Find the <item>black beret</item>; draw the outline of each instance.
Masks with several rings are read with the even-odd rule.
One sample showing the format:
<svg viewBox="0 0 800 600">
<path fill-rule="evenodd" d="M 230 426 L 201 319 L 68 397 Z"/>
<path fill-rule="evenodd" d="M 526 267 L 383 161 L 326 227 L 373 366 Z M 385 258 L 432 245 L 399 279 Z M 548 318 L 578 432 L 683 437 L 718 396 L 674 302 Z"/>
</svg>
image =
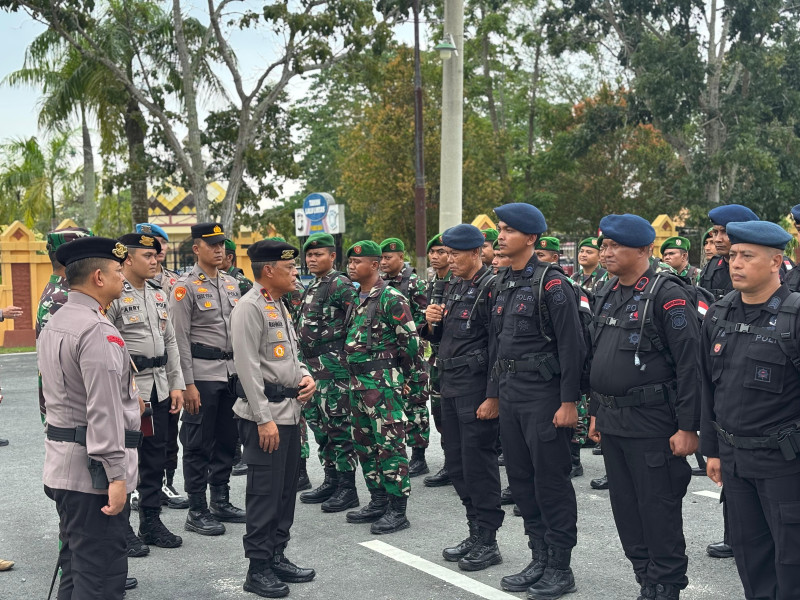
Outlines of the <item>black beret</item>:
<svg viewBox="0 0 800 600">
<path fill-rule="evenodd" d="M 482 231 L 476 227 L 470 224 L 460 224 L 446 230 L 442 235 L 442 240 L 446 246 L 456 250 L 470 250 L 478 248 L 482 248 L 486 240 Z"/>
<path fill-rule="evenodd" d="M 261 240 L 248 247 L 247 253 L 252 262 L 268 262 L 282 260 L 295 260 L 300 254 L 299 249 L 285 242 L 270 240 Z"/>
<path fill-rule="evenodd" d="M 191 237 L 194 239 L 203 239 L 209 244 L 215 244 L 224 241 L 226 237 L 221 226 L 216 223 L 200 223 L 192 226 L 191 229 Z"/>
<path fill-rule="evenodd" d="M 122 236 L 117 240 L 129 248 L 150 249 L 154 250 L 159 254 L 161 251 L 161 245 L 159 241 L 150 235 L 138 233 L 130 233 Z"/>
<path fill-rule="evenodd" d="M 56 257 L 59 262 L 66 266 L 77 261 L 90 258 L 103 258 L 116 261 L 122 263 L 127 256 L 127 247 L 117 240 L 103 237 L 83 237 L 62 245 L 56 251 Z"/>
<path fill-rule="evenodd" d="M 775 223 L 763 221 L 749 221 L 745 222 L 729 222 L 726 226 L 726 231 L 732 245 L 743 243 L 759 245 L 777 249 L 784 250 L 786 246 L 793 236 L 791 234 Z"/>
</svg>

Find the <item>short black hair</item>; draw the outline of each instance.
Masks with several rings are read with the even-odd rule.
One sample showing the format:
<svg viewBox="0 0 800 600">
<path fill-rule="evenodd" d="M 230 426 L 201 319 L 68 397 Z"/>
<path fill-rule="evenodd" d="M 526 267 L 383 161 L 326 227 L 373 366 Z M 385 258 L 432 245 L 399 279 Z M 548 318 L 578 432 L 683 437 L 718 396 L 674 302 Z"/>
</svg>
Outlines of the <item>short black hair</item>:
<svg viewBox="0 0 800 600">
<path fill-rule="evenodd" d="M 55 250 L 50 250 L 52 251 L 48 251 L 48 257 L 52 266 L 53 270 L 59 269 L 65 266 L 57 260 Z"/>
<path fill-rule="evenodd" d="M 65 273 L 67 281 L 70 287 L 84 284 L 89 276 L 97 270 L 105 271 L 111 263 L 118 262 L 111 259 L 97 257 L 93 257 L 75 261 L 66 266 Z"/>
<path fill-rule="evenodd" d="M 264 267 L 269 266 L 273 267 L 273 268 L 277 265 L 277 261 L 261 261 L 257 262 L 253 262 L 251 265 L 255 279 L 261 278 L 263 271 Z"/>
</svg>

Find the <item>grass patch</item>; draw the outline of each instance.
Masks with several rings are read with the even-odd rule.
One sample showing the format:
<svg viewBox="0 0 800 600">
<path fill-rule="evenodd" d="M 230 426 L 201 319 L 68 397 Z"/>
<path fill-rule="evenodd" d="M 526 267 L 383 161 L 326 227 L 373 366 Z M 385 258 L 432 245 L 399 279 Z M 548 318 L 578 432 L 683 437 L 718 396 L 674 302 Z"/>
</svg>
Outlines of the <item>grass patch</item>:
<svg viewBox="0 0 800 600">
<path fill-rule="evenodd" d="M 0 355 L 5 354 L 11 354 L 29 352 L 33 352 L 37 351 L 35 347 L 22 347 L 6 348 L 0 347 Z"/>
</svg>

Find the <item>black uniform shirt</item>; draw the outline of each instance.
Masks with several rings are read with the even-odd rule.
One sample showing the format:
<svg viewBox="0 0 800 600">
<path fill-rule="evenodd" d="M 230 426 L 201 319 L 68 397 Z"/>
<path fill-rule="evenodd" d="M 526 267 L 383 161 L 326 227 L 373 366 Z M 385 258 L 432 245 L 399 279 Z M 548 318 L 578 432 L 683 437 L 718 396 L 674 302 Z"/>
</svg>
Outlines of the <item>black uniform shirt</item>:
<svg viewBox="0 0 800 600">
<path fill-rule="evenodd" d="M 695 431 L 699 428 L 700 410 L 698 352 L 699 324 L 695 308 L 685 290 L 674 281 L 665 281 L 645 313 L 645 302 L 640 295 L 656 275 L 650 267 L 634 286 L 627 287 L 617 284 L 605 297 L 603 306 L 595 306 L 595 315 L 616 318 L 621 327 L 604 325 L 595 336 L 590 379 L 591 390 L 607 396 L 626 396 L 632 388 L 662 383 L 677 382 L 677 395 L 674 404 L 667 403 L 637 407 L 607 408 L 593 400 L 591 412 L 597 416 L 597 428 L 602 433 L 630 437 L 670 436 L 678 430 Z M 660 340 L 669 350 L 676 368 L 671 367 L 666 357 L 655 347 L 645 328 L 640 340 L 641 318 L 652 318 Z M 639 341 L 640 366 L 635 365 L 635 348 Z"/>
<path fill-rule="evenodd" d="M 719 457 L 724 469 L 741 477 L 776 477 L 800 472 L 800 457 L 787 462 L 779 450 L 764 449 L 750 450 L 734 448 L 719 439 L 712 422 L 716 421 L 725 431 L 734 435 L 759 437 L 775 433 L 779 426 L 800 420 L 800 375 L 776 342 L 768 337 L 744 333 L 725 333 L 721 330 L 711 339 L 716 328 L 712 318 L 719 308 L 715 304 L 709 311 L 702 327 L 702 403 L 701 448 L 703 454 L 710 457 Z M 778 309 L 791 291 L 783 284 L 768 302 L 760 305 L 744 305 L 738 293 L 728 312 L 726 320 L 735 323 L 746 323 L 768 328 L 776 326 Z M 800 338 L 800 319 L 793 334 L 796 344 Z"/>
<path fill-rule="evenodd" d="M 726 258 L 716 255 L 704 266 L 700 276 L 699 285 L 714 294 L 715 298 L 719 299 L 729 292 L 733 290 L 729 269 L 729 264 Z"/>
<path fill-rule="evenodd" d="M 543 295 L 549 315 L 551 341 L 547 341 L 540 331 L 539 308 L 536 301 L 537 290 L 532 290 L 530 285 L 506 289 L 496 294 L 492 310 L 492 334 L 497 337 L 497 343 L 491 346 L 490 365 L 499 360 L 525 360 L 538 353 L 553 353 L 557 358 L 561 373 L 548 381 L 537 371 L 510 373 L 501 371 L 497 379 L 490 382 L 488 397 L 499 396 L 502 401 L 521 402 L 536 402 L 542 404 L 542 416 L 553 415 L 563 402 L 577 402 L 580 398 L 580 381 L 586 350 L 572 283 L 556 269 L 550 269 L 545 276 Z M 533 277 L 538 260 L 535 254 L 521 271 L 506 270 L 497 275 L 496 285 L 508 278 L 518 281 Z"/>
<path fill-rule="evenodd" d="M 454 397 L 482 393 L 486 390 L 490 366 L 488 354 L 490 342 L 495 337 L 490 334 L 490 324 L 489 305 L 492 287 L 488 285 L 478 296 L 480 284 L 490 275 L 483 265 L 472 279 L 466 280 L 454 277 L 450 280 L 445 299 L 445 312 L 441 326 L 433 329 L 432 342 L 439 342 L 438 353 L 439 364 L 446 359 L 464 356 L 471 352 L 486 350 L 481 360 L 485 366 L 479 370 L 466 365 L 447 370 L 440 368 L 441 396 L 446 397 Z"/>
</svg>

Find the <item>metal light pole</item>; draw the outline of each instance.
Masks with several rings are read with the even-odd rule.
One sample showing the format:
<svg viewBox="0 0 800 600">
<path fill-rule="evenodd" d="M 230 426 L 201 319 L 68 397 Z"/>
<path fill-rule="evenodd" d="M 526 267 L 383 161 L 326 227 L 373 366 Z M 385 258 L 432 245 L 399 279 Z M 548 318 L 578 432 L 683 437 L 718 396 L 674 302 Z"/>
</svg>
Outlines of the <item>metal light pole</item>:
<svg viewBox="0 0 800 600">
<path fill-rule="evenodd" d="M 462 222 L 463 111 L 463 62 L 464 4 L 463 0 L 444 0 L 444 30 L 445 38 L 451 36 L 457 50 L 452 57 L 444 61 L 443 72 L 441 154 L 439 227 L 439 232 Z"/>
<path fill-rule="evenodd" d="M 413 4 L 415 45 L 414 50 L 414 70 L 415 144 L 415 232 L 416 270 L 418 275 L 424 279 L 427 270 L 426 251 L 427 232 L 424 163 L 422 85 L 420 67 L 419 0 L 414 0 Z"/>
</svg>

